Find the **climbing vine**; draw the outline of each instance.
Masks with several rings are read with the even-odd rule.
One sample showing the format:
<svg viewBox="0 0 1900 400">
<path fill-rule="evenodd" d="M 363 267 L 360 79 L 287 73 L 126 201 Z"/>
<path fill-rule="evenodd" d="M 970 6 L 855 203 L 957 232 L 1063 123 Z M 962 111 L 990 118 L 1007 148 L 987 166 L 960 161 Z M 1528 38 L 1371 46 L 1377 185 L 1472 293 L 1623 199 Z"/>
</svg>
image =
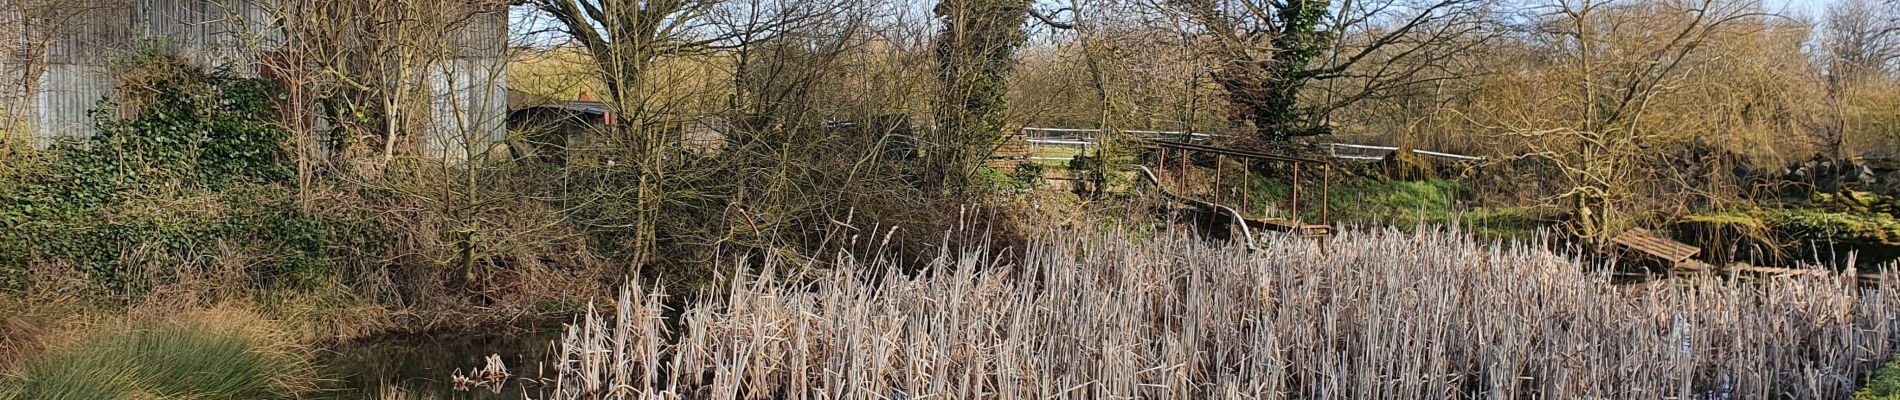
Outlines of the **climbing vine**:
<svg viewBox="0 0 1900 400">
<path fill-rule="evenodd" d="M 1275 17 L 1279 22 L 1277 31 L 1271 38 L 1268 53 L 1245 58 L 1246 62 L 1231 62 L 1216 70 L 1214 77 L 1221 85 L 1236 108 L 1236 119 L 1252 122 L 1264 141 L 1281 142 L 1293 137 L 1325 134 L 1325 127 L 1307 120 L 1306 115 L 1297 109 L 1300 92 L 1316 73 L 1311 67 L 1316 59 L 1326 53 L 1334 42 L 1336 33 L 1322 27 L 1331 2 L 1327 0 L 1297 0 L 1287 2 L 1276 10 Z"/>
<path fill-rule="evenodd" d="M 936 44 L 937 74 L 941 92 L 936 117 L 941 140 L 928 153 L 927 176 L 942 188 L 954 190 L 962 188 L 1005 131 L 1007 80 L 1015 65 L 1014 55 L 1027 39 L 1022 28 L 1028 17 L 1028 2 L 1021 0 L 942 0 L 933 10 L 943 24 Z"/>
<path fill-rule="evenodd" d="M 45 151 L 14 155 L 7 162 L 21 165 L 0 178 L 0 290 L 24 285 L 29 265 L 62 265 L 79 271 L 97 289 L 121 293 L 134 289 L 135 277 L 154 268 L 174 268 L 216 258 L 219 246 L 233 246 L 265 260 L 265 266 L 249 271 L 258 279 L 306 281 L 322 276 L 330 244 L 341 239 L 379 234 L 374 222 L 323 218 L 299 208 L 289 184 L 293 176 L 288 131 L 276 123 L 279 92 L 269 81 L 192 68 L 179 59 L 158 54 L 142 54 L 113 67 L 119 84 L 114 98 L 101 101 L 93 115 L 99 132 L 91 138 L 56 143 Z M 350 240 L 371 247 L 377 240 Z"/>
</svg>

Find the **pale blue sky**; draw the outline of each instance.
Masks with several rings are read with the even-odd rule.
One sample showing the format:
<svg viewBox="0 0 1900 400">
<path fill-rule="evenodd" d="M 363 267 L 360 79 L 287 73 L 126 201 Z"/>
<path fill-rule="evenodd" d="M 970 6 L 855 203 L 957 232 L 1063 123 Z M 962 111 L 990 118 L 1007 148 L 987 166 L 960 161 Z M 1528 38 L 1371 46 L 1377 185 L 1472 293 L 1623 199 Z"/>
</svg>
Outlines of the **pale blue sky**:
<svg viewBox="0 0 1900 400">
<path fill-rule="evenodd" d="M 1764 5 L 1771 11 L 1782 12 L 1793 16 L 1797 14 L 1804 15 L 1818 19 L 1820 18 L 1827 5 L 1832 3 L 1834 0 L 1765 0 Z"/>
</svg>

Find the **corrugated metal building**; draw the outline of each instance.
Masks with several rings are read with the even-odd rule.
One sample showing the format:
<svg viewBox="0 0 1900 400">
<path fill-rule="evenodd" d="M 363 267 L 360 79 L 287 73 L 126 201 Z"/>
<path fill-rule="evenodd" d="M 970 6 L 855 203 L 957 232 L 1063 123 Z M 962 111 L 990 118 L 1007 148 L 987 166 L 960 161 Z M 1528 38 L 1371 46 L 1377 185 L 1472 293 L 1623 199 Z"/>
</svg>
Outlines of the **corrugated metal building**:
<svg viewBox="0 0 1900 400">
<path fill-rule="evenodd" d="M 0 86 L 0 117 L 26 123 L 0 126 L 14 137 L 27 136 L 32 144 L 42 147 L 60 138 L 85 138 L 97 133 L 90 115 L 102 99 L 112 94 L 115 81 L 107 69 L 111 61 L 134 53 L 142 46 L 156 45 L 199 65 L 247 74 L 257 74 L 262 54 L 282 48 L 285 35 L 273 11 L 278 0 L 72 0 L 53 9 L 23 10 L 19 0 L 0 0 L 0 77 Z M 462 21 L 443 40 L 449 51 L 411 78 L 423 83 L 430 96 L 431 116 L 426 134 L 419 142 L 421 154 L 455 163 L 477 157 L 505 139 L 506 98 L 504 69 L 508 22 L 505 10 L 493 10 Z M 5 24 L 8 17 L 24 24 Z"/>
<path fill-rule="evenodd" d="M 25 124 L 27 90 L 16 89 L 30 86 L 26 83 L 26 72 L 19 69 L 28 55 L 24 51 L 26 42 L 24 32 L 25 27 L 24 14 L 19 8 L 0 6 L 0 87 L 9 90 L 0 90 L 0 141 L 11 142 L 23 141 L 29 138 L 23 134 Z M 0 0 L 0 5 L 9 4 L 12 0 Z"/>
<path fill-rule="evenodd" d="M 132 32 L 134 12 L 119 0 L 80 0 L 69 3 L 70 9 L 42 9 L 28 15 L 24 29 L 26 57 L 20 60 L 23 71 L 39 75 L 25 90 L 31 103 L 27 105 L 27 119 L 35 122 L 32 127 L 34 143 L 43 146 L 55 139 L 88 137 L 96 131 L 89 113 L 101 100 L 112 93 L 113 80 L 106 67 L 111 60 L 129 54 L 133 48 Z"/>
<path fill-rule="evenodd" d="M 445 38 L 448 56 L 427 68 L 426 84 L 429 89 L 431 114 L 429 132 L 422 142 L 423 153 L 438 156 L 445 160 L 465 160 L 477 158 L 484 154 L 506 154 L 506 120 L 508 108 L 505 74 L 508 20 L 505 10 L 475 14 Z"/>
</svg>

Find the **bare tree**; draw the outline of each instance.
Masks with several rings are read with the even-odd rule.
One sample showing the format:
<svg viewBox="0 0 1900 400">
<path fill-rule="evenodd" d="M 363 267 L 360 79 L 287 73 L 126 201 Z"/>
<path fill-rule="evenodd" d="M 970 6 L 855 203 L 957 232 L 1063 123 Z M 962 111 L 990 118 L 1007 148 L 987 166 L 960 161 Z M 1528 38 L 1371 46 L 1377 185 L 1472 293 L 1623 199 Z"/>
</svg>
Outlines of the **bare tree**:
<svg viewBox="0 0 1900 400">
<path fill-rule="evenodd" d="M 1831 114 L 1831 123 L 1824 127 L 1821 141 L 1829 148 L 1826 154 L 1839 158 L 1844 143 L 1852 138 L 1862 138 L 1890 142 L 1895 133 L 1880 126 L 1891 124 L 1891 107 L 1879 103 L 1888 101 L 1896 72 L 1900 74 L 1900 3 L 1865 0 L 1843 0 L 1829 5 L 1825 12 L 1816 55 L 1817 63 L 1823 66 L 1822 76 L 1826 95 L 1822 100 Z"/>
<path fill-rule="evenodd" d="M 1519 156 L 1543 160 L 1558 169 L 1558 191 L 1545 201 L 1574 213 L 1573 233 L 1599 244 L 1637 221 L 1641 213 L 1659 211 L 1631 206 L 1665 177 L 1660 170 L 1670 156 L 1659 147 L 1682 137 L 1674 134 L 1679 125 L 1654 115 L 1661 106 L 1682 93 L 1699 71 L 1714 61 L 1703 50 L 1714 42 L 1750 25 L 1740 23 L 1764 16 L 1756 6 L 1727 0 L 1655 0 L 1624 3 L 1614 0 L 1560 0 L 1542 7 L 1528 37 L 1540 53 L 1535 62 L 1547 65 L 1524 79 L 1547 82 L 1559 87 L 1526 87 L 1527 96 L 1508 100 L 1529 103 L 1500 117 L 1501 128 L 1530 150 Z"/>
<path fill-rule="evenodd" d="M 658 59 L 670 56 L 734 49 L 818 22 L 820 16 L 837 10 L 837 4 L 813 1 L 719 0 L 652 0 L 630 1 L 590 0 L 530 0 L 529 4 L 554 19 L 564 36 L 586 49 L 598 64 L 611 101 L 628 112 L 636 112 L 644 105 L 633 101 L 645 87 L 646 73 Z"/>
<path fill-rule="evenodd" d="M 1205 48 L 1216 65 L 1212 78 L 1224 88 L 1232 110 L 1230 118 L 1236 125 L 1251 124 L 1259 138 L 1272 144 L 1293 138 L 1331 133 L 1325 119 L 1332 111 L 1384 91 L 1421 82 L 1421 72 L 1429 70 L 1435 60 L 1484 44 L 1482 33 L 1492 26 L 1487 0 L 1390 0 L 1368 1 L 1296 0 L 1159 0 L 1162 10 L 1184 16 L 1191 31 L 1204 37 Z M 1302 94 L 1312 83 L 1351 77 L 1361 81 L 1345 90 L 1334 90 L 1316 99 Z"/>
<path fill-rule="evenodd" d="M 1842 0 L 1827 6 L 1822 41 L 1828 57 L 1831 83 L 1839 86 L 1839 80 L 1850 80 L 1869 74 L 1877 74 L 1891 70 L 1895 61 L 1900 59 L 1900 5 L 1877 3 L 1871 0 Z"/>
<path fill-rule="evenodd" d="M 26 29 L 30 2 L 22 0 L 0 0 L 0 83 L 16 89 L 0 93 L 0 157 L 9 156 L 15 147 L 30 140 L 27 124 L 27 114 L 30 110 L 28 97 L 37 74 L 33 70 L 34 59 L 31 55 Z"/>
<path fill-rule="evenodd" d="M 648 0 L 626 1 L 600 0 L 532 0 L 527 3 L 555 20 L 563 36 L 586 49 L 598 68 L 601 79 L 608 92 L 608 104 L 617 111 L 618 122 L 610 139 L 618 144 L 619 157 L 633 168 L 635 183 L 628 194 L 634 200 L 629 225 L 633 231 L 630 265 L 643 265 L 653 256 L 658 240 L 657 222 L 661 220 L 664 205 L 680 191 L 670 190 L 679 179 L 670 175 L 679 165 L 679 157 L 668 158 L 667 153 L 680 147 L 679 117 L 670 122 L 663 117 L 675 111 L 675 104 L 662 104 L 655 95 L 665 89 L 652 86 L 653 70 L 659 61 L 673 56 L 702 55 L 742 48 L 823 21 L 818 17 L 838 11 L 838 5 L 820 0 Z"/>
</svg>

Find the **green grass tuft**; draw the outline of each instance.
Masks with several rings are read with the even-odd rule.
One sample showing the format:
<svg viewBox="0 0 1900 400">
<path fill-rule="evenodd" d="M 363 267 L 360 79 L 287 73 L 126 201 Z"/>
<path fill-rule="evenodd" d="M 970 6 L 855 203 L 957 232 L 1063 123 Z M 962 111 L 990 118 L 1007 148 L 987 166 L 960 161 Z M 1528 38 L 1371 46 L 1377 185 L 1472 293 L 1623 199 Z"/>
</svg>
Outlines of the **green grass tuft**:
<svg viewBox="0 0 1900 400">
<path fill-rule="evenodd" d="M 1494 208 L 1472 207 L 1460 201 L 1465 189 L 1461 182 L 1449 179 L 1403 180 L 1386 181 L 1349 179 L 1335 182 L 1328 199 L 1331 222 L 1367 226 L 1392 226 L 1407 230 L 1420 225 L 1461 225 L 1465 231 L 1486 239 L 1529 239 L 1535 235 L 1538 227 L 1546 222 L 1547 216 L 1529 208 Z M 1292 189 L 1280 178 L 1256 176 L 1251 188 L 1253 199 L 1262 199 L 1279 207 L 1286 207 Z M 1309 187 L 1302 195 L 1304 205 L 1300 210 L 1301 218 L 1311 221 L 1319 221 L 1321 210 L 1309 203 L 1318 197 L 1316 188 Z"/>
<path fill-rule="evenodd" d="M 1376 218 L 1375 214 L 1387 214 L 1382 216 L 1393 222 L 1440 222 L 1449 220 L 1463 186 L 1459 182 L 1451 180 L 1433 179 L 1434 180 L 1373 182 L 1359 187 L 1349 187 L 1333 193 L 1331 203 L 1360 217 Z"/>
<path fill-rule="evenodd" d="M 97 335 L 53 352 L 25 365 L 17 374 L 0 381 L 0 399 L 73 400 L 116 399 L 269 399 L 292 398 L 303 388 L 311 370 L 307 360 L 294 354 L 274 350 L 260 338 L 249 337 L 239 332 L 186 325 L 165 325 Z"/>
</svg>

